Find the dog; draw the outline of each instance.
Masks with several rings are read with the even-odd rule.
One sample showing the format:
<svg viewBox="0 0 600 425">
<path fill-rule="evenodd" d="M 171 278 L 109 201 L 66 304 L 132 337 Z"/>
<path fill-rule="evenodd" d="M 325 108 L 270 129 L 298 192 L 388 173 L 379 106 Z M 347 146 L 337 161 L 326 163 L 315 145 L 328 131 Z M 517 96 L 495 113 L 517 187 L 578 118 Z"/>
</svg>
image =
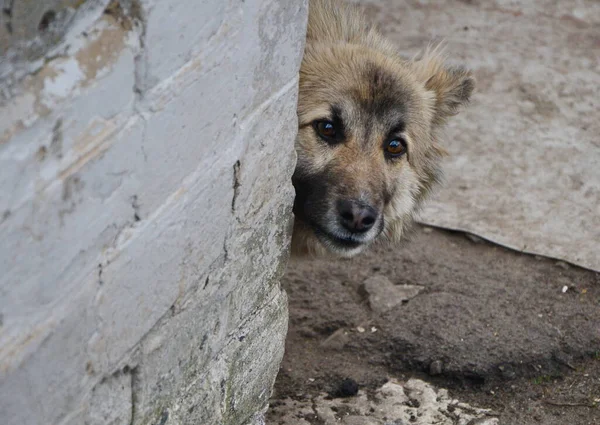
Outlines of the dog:
<svg viewBox="0 0 600 425">
<path fill-rule="evenodd" d="M 449 117 L 456 115 L 463 105 L 467 104 L 476 84 L 472 74 L 464 68 L 448 66 L 439 48 L 429 48 L 420 56 L 410 60 L 402 58 L 391 43 L 367 23 L 357 8 L 338 0 L 310 0 L 306 45 L 300 69 L 297 115 L 299 128 L 295 144 L 297 163 L 292 180 L 296 192 L 292 241 L 292 256 L 306 255 L 351 257 L 376 244 L 395 244 L 401 239 L 419 207 L 441 176 L 440 163 L 446 153 L 439 143 L 439 133 Z"/>
</svg>

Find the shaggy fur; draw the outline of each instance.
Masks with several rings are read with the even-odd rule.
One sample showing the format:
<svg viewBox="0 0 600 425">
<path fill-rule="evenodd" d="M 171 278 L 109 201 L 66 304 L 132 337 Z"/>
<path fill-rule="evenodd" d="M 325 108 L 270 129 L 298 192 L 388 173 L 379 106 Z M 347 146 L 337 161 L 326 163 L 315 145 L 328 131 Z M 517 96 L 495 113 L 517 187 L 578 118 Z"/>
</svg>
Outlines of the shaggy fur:
<svg viewBox="0 0 600 425">
<path fill-rule="evenodd" d="M 295 255 L 305 254 L 353 256 L 374 243 L 398 243 L 415 212 L 440 175 L 440 162 L 445 152 L 438 142 L 438 131 L 449 117 L 457 113 L 461 105 L 467 103 L 474 88 L 474 80 L 467 70 L 445 66 L 440 49 L 428 49 L 418 58 L 407 60 L 400 57 L 392 44 L 366 23 L 357 9 L 338 0 L 311 0 L 305 54 L 301 65 L 298 109 L 299 129 L 296 145 L 298 159 L 293 181 L 296 190 L 295 217 L 292 250 Z M 399 157 L 390 157 L 389 146 L 392 140 L 403 142 L 407 150 Z M 335 130 L 335 138 L 322 137 L 320 122 Z"/>
</svg>

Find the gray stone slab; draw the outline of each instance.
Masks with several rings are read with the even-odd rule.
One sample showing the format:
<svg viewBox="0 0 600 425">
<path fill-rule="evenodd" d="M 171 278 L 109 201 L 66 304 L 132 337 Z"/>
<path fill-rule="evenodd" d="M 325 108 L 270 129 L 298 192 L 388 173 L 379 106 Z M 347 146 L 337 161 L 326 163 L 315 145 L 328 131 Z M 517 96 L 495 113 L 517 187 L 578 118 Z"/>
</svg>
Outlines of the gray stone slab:
<svg viewBox="0 0 600 425">
<path fill-rule="evenodd" d="M 517 2 L 505 0 L 481 1 L 425 1 L 365 0 L 360 2 L 403 53 L 411 56 L 432 40 L 446 39 L 448 57 L 457 63 L 463 63 L 474 70 L 478 87 L 471 107 L 452 121 L 446 133 L 444 145 L 451 154 L 445 164 L 446 183 L 425 207 L 421 219 L 425 223 L 474 233 L 497 243 L 519 250 L 558 258 L 595 270 L 600 270 L 600 54 L 600 3 L 594 0 Z"/>
</svg>

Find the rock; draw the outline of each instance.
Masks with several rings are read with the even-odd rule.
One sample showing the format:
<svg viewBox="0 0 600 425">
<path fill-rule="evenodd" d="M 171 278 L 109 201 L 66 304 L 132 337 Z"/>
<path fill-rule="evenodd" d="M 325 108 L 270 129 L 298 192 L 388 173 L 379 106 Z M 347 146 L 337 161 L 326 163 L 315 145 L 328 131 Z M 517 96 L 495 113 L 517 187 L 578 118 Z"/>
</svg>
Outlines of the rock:
<svg viewBox="0 0 600 425">
<path fill-rule="evenodd" d="M 481 243 L 485 241 L 480 237 L 470 233 L 465 233 L 466 238 L 472 242 L 475 243 Z"/>
<path fill-rule="evenodd" d="M 436 376 L 442 374 L 443 370 L 443 363 L 439 360 L 435 360 L 437 361 L 434 361 L 430 364 L 429 373 L 432 376 Z"/>
<path fill-rule="evenodd" d="M 336 331 L 330 336 L 321 343 L 321 347 L 336 350 L 341 350 L 348 343 L 349 339 L 348 333 L 345 329 L 341 328 Z"/>
<path fill-rule="evenodd" d="M 418 285 L 394 285 L 387 277 L 378 275 L 379 276 L 373 276 L 365 280 L 362 286 L 363 291 L 368 297 L 369 305 L 372 310 L 377 313 L 382 313 L 396 307 L 404 302 L 408 301 L 418 295 L 425 287 Z"/>
<path fill-rule="evenodd" d="M 516 373 L 513 366 L 509 364 L 503 364 L 498 367 L 498 370 L 499 368 L 501 374 L 504 379 L 513 379 L 516 377 Z"/>
<path fill-rule="evenodd" d="M 350 378 L 346 378 L 341 382 L 336 390 L 332 392 L 331 396 L 342 398 L 353 397 L 357 395 L 359 390 L 359 385 L 354 379 Z"/>
<path fill-rule="evenodd" d="M 272 409 L 278 413 L 281 423 L 288 425 L 307 425 L 303 417 L 324 425 L 369 425 L 374 424 L 397 425 L 450 425 L 457 424 L 498 425 L 498 419 L 493 417 L 492 412 L 465 404 L 451 398 L 446 389 L 439 389 L 421 380 L 412 379 L 403 384 L 396 381 L 390 381 L 375 391 L 372 397 L 368 397 L 364 392 L 360 391 L 352 399 L 331 399 L 325 393 L 310 400 L 296 401 L 288 398 Z M 347 415 L 339 414 L 341 412 L 351 412 Z"/>
</svg>

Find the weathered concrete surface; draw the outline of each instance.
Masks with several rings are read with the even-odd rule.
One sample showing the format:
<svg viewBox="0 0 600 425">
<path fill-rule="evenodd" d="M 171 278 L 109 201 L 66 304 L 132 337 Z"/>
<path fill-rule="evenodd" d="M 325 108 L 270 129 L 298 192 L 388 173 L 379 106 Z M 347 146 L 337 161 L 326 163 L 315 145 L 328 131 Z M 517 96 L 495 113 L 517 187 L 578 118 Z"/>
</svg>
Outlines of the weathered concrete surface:
<svg viewBox="0 0 600 425">
<path fill-rule="evenodd" d="M 451 155 L 443 166 L 448 180 L 432 202 L 427 203 L 421 219 L 426 223 L 476 233 L 490 240 L 516 249 L 563 259 L 591 269 L 600 270 L 600 3 L 595 0 L 560 1 L 546 0 L 533 2 L 505 0 L 407 0 L 361 0 L 369 15 L 394 42 L 402 53 L 412 55 L 433 39 L 446 38 L 448 57 L 473 69 L 478 82 L 472 106 L 453 120 L 445 138 L 445 144 Z"/>
<path fill-rule="evenodd" d="M 448 390 L 436 388 L 419 379 L 412 379 L 404 383 L 392 380 L 376 390 L 370 396 L 360 390 L 357 396 L 350 399 L 331 398 L 325 394 L 300 402 L 289 399 L 282 402 L 272 409 L 272 415 L 277 416 L 277 420 L 272 420 L 272 425 L 309 425 L 315 423 L 326 425 L 410 425 L 498 425 L 498 421 L 490 410 L 476 408 L 449 397 Z"/>
<path fill-rule="evenodd" d="M 25 76 L 41 68 L 47 58 L 62 55 L 64 46 L 60 43 L 69 31 L 79 32 L 85 30 L 106 7 L 110 0 L 42 0 L 35 1 L 20 0 L 4 0 L 0 17 L 0 82 L 10 80 L 10 84 L 1 84 L 0 89 L 0 104 L 10 102 L 12 96 L 21 89 L 15 84 Z M 129 6 L 134 0 L 125 0 L 121 2 Z"/>
<path fill-rule="evenodd" d="M 297 78 L 305 31 L 306 1 L 245 0 L 123 1 L 33 2 L 14 0 L 9 15 L 16 23 L 17 10 L 31 8 L 30 16 L 20 15 L 30 28 L 0 34 L 3 50 L 1 84 L 6 101 L 0 104 L 0 382 L 0 410 L 3 424 L 236 424 L 259 422 L 281 359 L 287 323 L 287 301 L 278 284 L 287 255 L 293 189 L 289 181 L 294 167 L 295 113 Z M 60 7 L 69 18 L 56 28 L 62 39 L 38 42 L 46 36 L 35 33 L 40 11 Z M 27 48 L 44 47 L 30 59 Z"/>
</svg>

